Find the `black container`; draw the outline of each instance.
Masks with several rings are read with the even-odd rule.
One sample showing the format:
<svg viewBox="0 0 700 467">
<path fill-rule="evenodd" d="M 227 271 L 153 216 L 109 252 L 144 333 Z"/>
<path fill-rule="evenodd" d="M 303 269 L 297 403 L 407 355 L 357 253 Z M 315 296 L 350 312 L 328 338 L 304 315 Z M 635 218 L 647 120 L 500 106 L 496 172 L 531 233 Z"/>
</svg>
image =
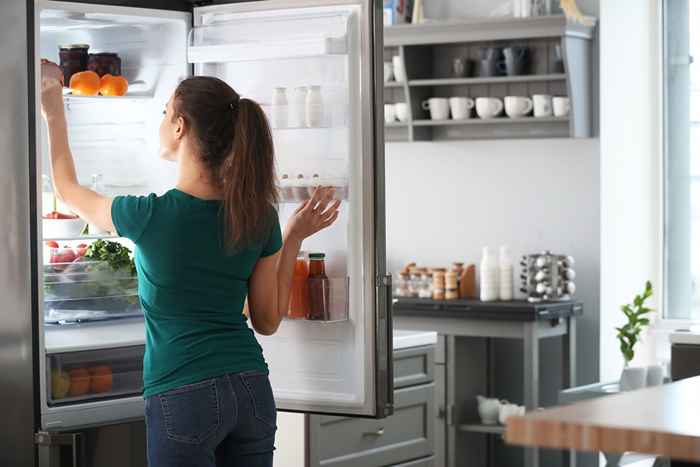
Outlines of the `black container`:
<svg viewBox="0 0 700 467">
<path fill-rule="evenodd" d="M 115 76 L 121 76 L 121 60 L 117 53 L 113 53 L 103 52 L 99 53 L 89 54 L 87 69 L 95 72 L 101 77 L 107 74 Z"/>
<path fill-rule="evenodd" d="M 89 45 L 85 44 L 67 44 L 59 47 L 59 63 L 64 75 L 64 86 L 69 86 L 72 75 L 79 72 L 87 70 L 88 62 L 88 53 Z"/>
</svg>

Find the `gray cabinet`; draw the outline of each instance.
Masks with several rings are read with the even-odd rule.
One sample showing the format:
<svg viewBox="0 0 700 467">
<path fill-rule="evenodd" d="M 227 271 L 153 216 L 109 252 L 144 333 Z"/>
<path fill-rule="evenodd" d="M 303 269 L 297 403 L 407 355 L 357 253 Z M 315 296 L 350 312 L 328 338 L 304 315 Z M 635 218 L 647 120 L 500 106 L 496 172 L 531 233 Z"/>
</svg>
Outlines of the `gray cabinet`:
<svg viewBox="0 0 700 467">
<path fill-rule="evenodd" d="M 425 467 L 434 467 L 435 421 L 435 354 L 432 346 L 427 346 L 394 351 L 395 408 L 392 416 L 381 420 L 313 415 L 307 417 L 307 433 L 308 465 L 312 467 L 322 466 L 343 467 Z"/>
</svg>

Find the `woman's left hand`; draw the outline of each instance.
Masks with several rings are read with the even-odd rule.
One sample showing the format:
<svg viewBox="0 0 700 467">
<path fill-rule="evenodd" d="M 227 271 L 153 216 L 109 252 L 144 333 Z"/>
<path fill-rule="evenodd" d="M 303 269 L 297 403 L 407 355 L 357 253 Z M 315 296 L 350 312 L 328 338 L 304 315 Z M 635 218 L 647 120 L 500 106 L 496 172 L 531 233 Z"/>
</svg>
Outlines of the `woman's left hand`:
<svg viewBox="0 0 700 467">
<path fill-rule="evenodd" d="M 288 221 L 286 228 L 286 237 L 295 239 L 301 241 L 322 230 L 330 226 L 337 220 L 339 213 L 339 209 L 341 202 L 338 200 L 333 201 L 333 196 L 336 190 L 331 187 L 317 187 L 311 199 L 300 205 Z"/>
<path fill-rule="evenodd" d="M 55 117 L 63 115 L 63 72 L 58 65 L 45 59 L 41 60 L 41 108 L 42 114 L 47 121 Z"/>
</svg>

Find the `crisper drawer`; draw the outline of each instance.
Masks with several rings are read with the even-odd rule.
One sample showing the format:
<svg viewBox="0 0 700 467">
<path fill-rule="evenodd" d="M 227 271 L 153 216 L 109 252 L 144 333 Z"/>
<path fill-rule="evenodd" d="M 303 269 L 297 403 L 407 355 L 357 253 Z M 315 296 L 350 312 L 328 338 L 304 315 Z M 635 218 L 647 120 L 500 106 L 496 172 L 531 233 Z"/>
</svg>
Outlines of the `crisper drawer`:
<svg viewBox="0 0 700 467">
<path fill-rule="evenodd" d="M 434 408 L 433 385 L 429 384 L 395 391 L 395 412 L 391 417 L 380 420 L 318 416 L 311 416 L 311 435 L 314 445 L 311 452 L 318 452 L 320 465 L 338 467 L 367 467 L 392 465 L 432 455 L 434 442 L 433 435 L 433 418 Z"/>
<path fill-rule="evenodd" d="M 138 395 L 142 394 L 142 381 L 144 346 L 61 353 L 47 355 L 47 400 L 49 406 L 66 405 L 106 399 Z"/>
<path fill-rule="evenodd" d="M 434 377 L 434 352 L 432 346 L 428 347 L 418 347 L 394 351 L 394 389 L 429 383 L 433 381 Z"/>
</svg>

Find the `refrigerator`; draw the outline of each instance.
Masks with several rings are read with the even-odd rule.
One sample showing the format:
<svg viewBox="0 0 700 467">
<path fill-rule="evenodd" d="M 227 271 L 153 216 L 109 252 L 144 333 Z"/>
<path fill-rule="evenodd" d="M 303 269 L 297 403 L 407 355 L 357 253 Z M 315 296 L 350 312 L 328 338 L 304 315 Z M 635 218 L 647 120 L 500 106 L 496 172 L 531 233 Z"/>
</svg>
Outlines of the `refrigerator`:
<svg viewBox="0 0 700 467">
<path fill-rule="evenodd" d="M 52 195 L 46 127 L 40 115 L 40 58 L 60 62 L 59 48 L 82 43 L 94 54 L 113 54 L 130 86 L 124 96 L 84 96 L 63 90 L 69 135 L 79 181 L 109 196 L 160 194 L 175 186 L 176 166 L 158 158 L 158 130 L 166 103 L 178 83 L 189 76 L 204 75 L 221 77 L 243 96 L 259 101 L 272 124 L 280 200 L 278 211 L 282 227 L 298 205 L 320 184 L 334 186 L 342 205 L 337 223 L 303 242 L 305 252 L 324 252 L 330 287 L 325 312 L 319 319 L 285 319 L 276 335 L 258 337 L 267 361 L 278 410 L 378 418 L 392 414 L 391 280 L 385 266 L 383 125 L 382 118 L 382 2 L 371 0 L 272 0 L 231 3 L 132 1 L 128 5 L 36 0 L 5 2 L 0 6 L 0 30 L 5 58 L 0 65 L 0 135 L 0 212 L 6 217 L 0 229 L 0 243 L 7 253 L 0 270 L 4 304 L 0 329 L 0 400 L 8 429 L 0 436 L 2 465 L 54 465 L 59 459 L 58 448 L 78 451 L 81 430 L 142 419 L 144 410 L 141 376 L 145 337 L 135 274 L 106 260 L 84 257 L 85 248 L 97 242 L 114 242 L 134 251 L 134 244 L 78 220 L 60 224 L 46 217 L 53 211 L 67 211 Z"/>
</svg>

